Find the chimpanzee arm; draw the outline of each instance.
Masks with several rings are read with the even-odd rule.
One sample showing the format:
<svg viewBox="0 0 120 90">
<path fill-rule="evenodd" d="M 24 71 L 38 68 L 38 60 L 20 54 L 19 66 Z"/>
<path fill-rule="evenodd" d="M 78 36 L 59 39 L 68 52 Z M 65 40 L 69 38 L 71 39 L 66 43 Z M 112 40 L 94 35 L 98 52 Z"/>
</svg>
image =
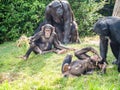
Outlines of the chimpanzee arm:
<svg viewBox="0 0 120 90">
<path fill-rule="evenodd" d="M 54 34 L 54 40 L 53 44 L 56 49 L 61 49 L 59 50 L 66 49 L 71 49 L 67 47 L 66 47 L 60 43 L 60 40 L 59 42 L 58 38 L 56 34 Z"/>
<path fill-rule="evenodd" d="M 49 6 L 47 6 L 45 12 L 45 18 L 46 18 L 43 22 L 39 24 L 38 28 L 35 30 L 33 35 L 34 35 L 40 31 L 41 31 L 41 27 L 47 23 L 47 24 L 51 24 L 52 20 L 51 22 L 52 18 L 50 14 L 50 10 Z"/>
<path fill-rule="evenodd" d="M 65 11 L 64 16 L 64 43 L 68 43 L 69 42 L 70 34 L 71 26 L 70 25 L 72 21 L 72 15 L 71 11 L 70 6 L 69 4 L 65 4 L 65 6 L 63 3 L 64 9 L 64 13 Z"/>
<path fill-rule="evenodd" d="M 63 61 L 61 70 L 62 72 L 63 73 L 67 71 L 69 69 L 64 67 L 70 65 L 70 64 L 72 60 L 72 55 L 68 55 L 70 54 L 66 55 L 66 56 Z M 66 71 L 66 69 L 67 69 L 67 70 Z"/>
<path fill-rule="evenodd" d="M 119 46 L 119 50 L 118 61 L 118 72 L 120 72 L 120 48 Z"/>
<path fill-rule="evenodd" d="M 49 6 L 47 6 L 46 9 L 45 13 L 46 23 L 51 24 L 52 24 L 52 18 L 50 10 L 51 12 L 51 10 Z"/>
<path fill-rule="evenodd" d="M 31 36 L 30 41 L 32 42 L 38 40 L 42 34 L 42 31 L 41 31 L 37 33 L 33 36 Z"/>
<path fill-rule="evenodd" d="M 106 59 L 106 57 L 108 49 L 108 39 L 104 36 L 100 36 L 100 54 L 102 58 L 102 62 L 107 62 Z"/>
<path fill-rule="evenodd" d="M 99 54 L 97 52 L 94 48 L 90 47 L 85 47 L 87 48 L 84 48 L 80 50 L 76 50 L 75 52 L 75 56 L 80 59 L 85 59 L 89 57 L 90 57 L 90 56 L 86 54 L 86 53 L 90 51 L 96 54 L 97 55 Z"/>
</svg>

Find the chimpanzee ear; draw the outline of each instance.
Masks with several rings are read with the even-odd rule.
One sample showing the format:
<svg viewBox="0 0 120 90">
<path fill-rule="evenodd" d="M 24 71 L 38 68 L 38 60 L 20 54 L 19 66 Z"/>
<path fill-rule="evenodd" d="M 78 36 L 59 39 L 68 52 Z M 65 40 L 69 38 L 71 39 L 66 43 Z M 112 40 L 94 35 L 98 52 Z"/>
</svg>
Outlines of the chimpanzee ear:
<svg viewBox="0 0 120 90">
<path fill-rule="evenodd" d="M 104 20 L 102 21 L 101 22 L 101 28 L 103 31 L 108 29 L 108 26 L 106 21 Z"/>
<path fill-rule="evenodd" d="M 50 2 L 49 7 L 50 8 L 52 8 L 52 4 Z"/>
<path fill-rule="evenodd" d="M 50 4 L 49 8 L 53 7 L 51 6 Z"/>
<path fill-rule="evenodd" d="M 55 27 L 53 27 L 53 32 L 55 32 Z"/>
<path fill-rule="evenodd" d="M 44 31 L 44 26 L 42 26 L 41 29 L 41 31 Z"/>
</svg>

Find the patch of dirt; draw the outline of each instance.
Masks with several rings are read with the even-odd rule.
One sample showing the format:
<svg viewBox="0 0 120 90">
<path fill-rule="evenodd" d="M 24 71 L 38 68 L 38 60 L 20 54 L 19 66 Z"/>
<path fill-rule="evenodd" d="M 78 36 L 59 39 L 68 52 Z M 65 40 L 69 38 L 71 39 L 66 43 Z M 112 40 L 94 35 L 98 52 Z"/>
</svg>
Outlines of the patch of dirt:
<svg viewBox="0 0 120 90">
<path fill-rule="evenodd" d="M 0 83 L 4 83 L 2 82 L 6 81 L 10 82 L 18 79 L 19 78 L 23 78 L 21 79 L 26 78 L 24 77 L 26 76 L 21 73 L 1 73 L 0 76 Z"/>
<path fill-rule="evenodd" d="M 83 41 L 84 41 L 84 43 L 92 44 L 99 45 L 99 37 L 97 36 L 93 37 L 85 37 Z"/>
</svg>

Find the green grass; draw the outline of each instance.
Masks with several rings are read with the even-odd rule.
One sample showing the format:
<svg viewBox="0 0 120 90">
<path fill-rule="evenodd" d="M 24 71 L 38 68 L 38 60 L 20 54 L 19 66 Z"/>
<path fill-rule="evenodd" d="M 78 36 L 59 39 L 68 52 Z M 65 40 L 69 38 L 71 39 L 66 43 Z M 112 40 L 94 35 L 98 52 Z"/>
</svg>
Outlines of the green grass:
<svg viewBox="0 0 120 90">
<path fill-rule="evenodd" d="M 0 90 L 120 90 L 120 75 L 117 71 L 117 67 L 116 66 L 111 64 L 111 62 L 115 59 L 111 52 L 110 48 L 109 48 L 107 61 L 108 59 L 109 64 L 107 68 L 107 73 L 103 75 L 100 75 L 96 73 L 95 71 L 93 75 L 86 75 L 78 77 L 74 77 L 64 78 L 63 77 L 61 73 L 61 65 L 63 60 L 66 55 L 67 54 L 58 55 L 54 53 L 50 53 L 43 55 L 36 55 L 33 53 L 31 54 L 29 59 L 27 61 L 17 58 L 19 56 L 24 55 L 27 49 L 28 48 L 22 47 L 20 48 L 16 47 L 16 46 L 15 42 L 7 42 L 5 43 L 0 45 Z M 87 37 L 83 39 L 81 44 L 76 44 L 66 45 L 69 47 L 80 49 L 87 46 L 91 46 L 95 48 L 98 52 L 99 50 L 99 41 L 98 37 Z M 74 55 L 72 50 L 69 53 Z M 72 58 L 75 60 L 76 58 L 77 57 Z"/>
</svg>

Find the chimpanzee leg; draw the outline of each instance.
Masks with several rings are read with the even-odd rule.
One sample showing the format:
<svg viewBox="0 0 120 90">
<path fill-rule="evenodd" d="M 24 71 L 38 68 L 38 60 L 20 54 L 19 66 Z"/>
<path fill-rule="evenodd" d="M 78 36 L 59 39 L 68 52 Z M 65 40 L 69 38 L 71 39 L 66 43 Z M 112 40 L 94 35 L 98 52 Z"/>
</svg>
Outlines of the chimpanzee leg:
<svg viewBox="0 0 120 90">
<path fill-rule="evenodd" d="M 118 60 L 118 72 L 120 72 L 120 46 L 118 50 L 119 51 Z"/>
<path fill-rule="evenodd" d="M 62 64 L 62 69 L 61 70 L 63 74 L 66 70 L 64 70 L 65 68 L 64 67 L 69 65 L 71 63 L 72 59 L 72 55 L 66 55 L 66 58 L 65 56 L 64 60 Z"/>
<path fill-rule="evenodd" d="M 41 54 L 42 53 L 42 49 L 41 51 L 40 48 L 37 46 L 35 46 L 33 50 L 34 53 L 37 54 Z"/>
<path fill-rule="evenodd" d="M 71 35 L 70 40 L 71 42 L 80 43 L 79 35 L 78 31 L 78 27 L 76 23 L 77 22 L 73 22 L 72 26 L 71 27 Z"/>
<path fill-rule="evenodd" d="M 118 60 L 119 50 L 119 45 L 118 44 L 114 42 L 110 42 L 111 49 L 113 53 L 114 57 L 115 55 L 116 61 L 113 62 L 113 64 L 118 64 Z"/>
<path fill-rule="evenodd" d="M 30 47 L 24 56 L 25 59 L 27 59 L 31 53 L 32 51 L 36 54 L 43 52 L 38 48 L 40 47 L 36 46 L 30 46 Z"/>
<path fill-rule="evenodd" d="M 34 49 L 30 47 L 24 56 L 25 58 L 26 56 L 26 60 L 27 59 L 33 50 Z"/>
<path fill-rule="evenodd" d="M 70 40 L 73 44 L 73 42 L 76 43 L 80 43 L 78 32 L 76 30 L 72 30 Z"/>
</svg>

